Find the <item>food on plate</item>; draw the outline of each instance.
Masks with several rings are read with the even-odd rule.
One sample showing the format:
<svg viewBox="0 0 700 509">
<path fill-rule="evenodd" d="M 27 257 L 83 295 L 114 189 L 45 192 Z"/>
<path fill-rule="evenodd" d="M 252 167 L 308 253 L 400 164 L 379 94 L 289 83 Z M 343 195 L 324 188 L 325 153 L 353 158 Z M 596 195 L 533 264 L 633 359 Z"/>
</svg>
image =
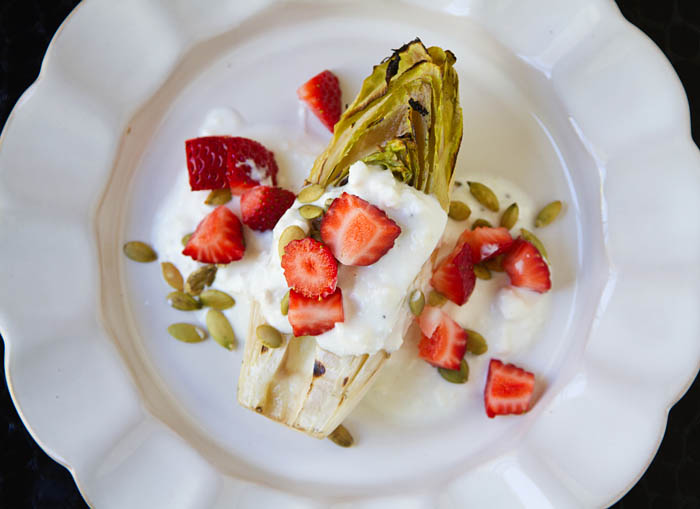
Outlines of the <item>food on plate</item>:
<svg viewBox="0 0 700 509">
<path fill-rule="evenodd" d="M 223 205 L 218 207 L 202 220 L 188 240 L 182 253 L 200 262 L 211 264 L 224 264 L 241 259 L 245 252 L 245 244 L 240 220 L 230 209 Z"/>
<path fill-rule="evenodd" d="M 300 87 L 297 91 L 298 98 L 305 102 L 311 110 L 332 133 L 334 131 L 334 127 L 340 118 L 342 113 L 341 92 L 339 81 L 337 77 L 329 70 L 325 70 L 312 78 Z"/>
<path fill-rule="evenodd" d="M 531 405 L 535 381 L 535 375 L 512 364 L 506 364 L 496 359 L 491 359 L 489 366 L 484 394 L 486 412 L 488 417 L 492 418 L 497 415 L 520 414 L 529 410 Z"/>
<path fill-rule="evenodd" d="M 356 98 L 335 124 L 333 140 L 316 160 L 307 181 L 308 185 L 272 231 L 276 239 L 288 228 L 296 225 L 310 238 L 292 241 L 285 246 L 280 265 L 293 268 L 288 300 L 288 321 L 292 326 L 292 334 L 282 334 L 283 344 L 277 349 L 266 348 L 256 336 L 256 329 L 267 322 L 260 305 L 256 303 L 238 386 L 239 403 L 268 417 L 314 436 L 325 437 L 332 433 L 361 399 L 390 354 L 399 347 L 412 316 L 406 302 L 418 275 L 431 268 L 431 259 L 445 225 L 450 201 L 449 191 L 462 132 L 462 116 L 458 98 L 454 55 L 437 47 L 427 48 L 417 39 L 395 51 L 387 60 L 375 67 Z M 320 256 L 313 236 L 325 243 L 338 263 L 338 282 L 333 294 L 321 297 L 333 288 L 332 271 L 324 269 L 319 279 L 313 270 L 307 287 L 298 254 L 308 249 L 309 260 L 320 259 L 321 267 L 329 267 L 326 256 Z M 310 204 L 325 210 L 324 215 L 310 221 L 301 216 L 300 207 Z"/>
</svg>

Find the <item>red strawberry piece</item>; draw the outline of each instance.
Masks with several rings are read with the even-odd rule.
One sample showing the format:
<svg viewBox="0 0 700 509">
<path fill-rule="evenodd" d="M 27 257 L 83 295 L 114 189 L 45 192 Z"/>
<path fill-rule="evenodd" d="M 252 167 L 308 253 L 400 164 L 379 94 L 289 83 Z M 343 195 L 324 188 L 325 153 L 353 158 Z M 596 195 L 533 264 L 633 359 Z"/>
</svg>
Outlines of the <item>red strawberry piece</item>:
<svg viewBox="0 0 700 509">
<path fill-rule="evenodd" d="M 535 378 L 533 373 L 528 372 L 512 364 L 506 364 L 496 359 L 491 359 L 490 362 L 484 394 L 485 407 L 487 416 L 492 419 L 495 415 L 516 414 L 521 414 L 529 410 L 531 403 L 534 387 Z"/>
<path fill-rule="evenodd" d="M 487 259 L 494 257 L 501 253 L 506 252 L 513 242 L 513 239 L 508 230 L 503 227 L 496 228 L 484 227 L 479 227 L 473 230 L 465 230 L 460 237 L 458 243 L 461 244 L 465 242 L 471 246 L 472 252 L 472 260 L 475 264 Z"/>
<path fill-rule="evenodd" d="M 288 286 L 296 292 L 310 298 L 326 297 L 334 292 L 336 288 L 338 272 L 338 265 L 329 248 L 317 240 L 308 237 L 303 239 L 293 241 L 287 244 L 281 263 Z"/>
<path fill-rule="evenodd" d="M 341 92 L 338 79 L 331 71 L 325 70 L 311 79 L 297 89 L 297 94 L 300 100 L 305 101 L 312 111 L 332 133 L 334 130 L 334 126 L 340 118 L 342 106 L 341 101 Z"/>
<path fill-rule="evenodd" d="M 472 262 L 472 250 L 468 244 L 460 244 L 458 243 L 454 250 L 444 259 L 440 263 L 434 271 L 430 281 L 431 285 L 439 292 L 446 296 L 451 301 L 459 305 L 465 304 L 474 290 L 476 278 L 474 271 L 474 266 Z"/>
<path fill-rule="evenodd" d="M 318 335 L 334 328 L 336 323 L 344 321 L 344 314 L 341 289 L 337 288 L 334 293 L 324 298 L 309 298 L 293 290 L 290 290 L 288 314 L 288 320 L 292 327 L 294 336 L 298 337 L 307 335 L 312 336 Z"/>
<path fill-rule="evenodd" d="M 517 238 L 503 260 L 503 268 L 508 275 L 513 286 L 527 288 L 540 293 L 544 293 L 551 289 L 551 283 L 549 267 L 542 257 L 538 250 L 529 242 L 521 238 Z"/>
<path fill-rule="evenodd" d="M 239 195 L 247 190 L 260 184 L 263 179 L 270 177 L 272 184 L 276 185 L 276 177 L 279 170 L 273 153 L 266 148 L 260 143 L 251 139 L 240 137 L 231 137 L 229 143 L 229 150 L 227 160 L 227 171 L 229 186 L 233 194 Z"/>
<path fill-rule="evenodd" d="M 419 356 L 434 366 L 450 369 L 459 369 L 461 361 L 465 354 L 468 336 L 466 331 L 443 311 L 438 308 L 426 306 L 418 319 L 422 334 L 422 338 L 418 346 Z"/>
<path fill-rule="evenodd" d="M 229 143 L 232 137 L 222 136 L 211 136 L 191 139 L 185 142 L 190 186 L 192 190 L 205 190 L 222 189 L 228 187 L 227 170 L 227 158 Z"/>
<path fill-rule="evenodd" d="M 321 236 L 323 240 L 330 248 L 336 258 L 345 265 L 364 266 L 373 264 L 392 248 L 395 240 L 401 232 L 401 228 L 380 209 L 364 200 L 354 195 L 343 193 L 340 197 L 336 198 L 330 206 L 321 223 Z"/>
<path fill-rule="evenodd" d="M 183 251 L 184 254 L 200 262 L 212 264 L 224 264 L 241 259 L 245 251 L 245 247 L 241 223 L 238 218 L 230 209 L 223 205 L 216 208 L 202 220 L 190 238 Z"/>
<path fill-rule="evenodd" d="M 240 203 L 241 211 L 241 216 L 243 223 L 255 230 L 262 231 L 269 230 L 273 228 L 282 216 L 291 206 L 295 199 L 294 193 L 281 188 L 266 186 L 257 186 L 246 191 L 241 197 Z"/>
</svg>

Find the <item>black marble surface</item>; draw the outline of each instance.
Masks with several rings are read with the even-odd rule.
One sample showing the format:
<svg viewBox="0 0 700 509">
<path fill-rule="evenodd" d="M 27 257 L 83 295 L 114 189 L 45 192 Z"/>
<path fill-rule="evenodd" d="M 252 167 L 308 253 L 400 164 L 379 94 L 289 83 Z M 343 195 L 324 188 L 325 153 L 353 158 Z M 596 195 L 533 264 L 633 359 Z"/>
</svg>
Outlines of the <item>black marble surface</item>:
<svg viewBox="0 0 700 509">
<path fill-rule="evenodd" d="M 665 437 L 657 454 L 646 473 L 625 497 L 616 504 L 616 508 L 682 508 L 687 509 L 700 508 L 700 383 L 697 379 L 682 400 L 671 410 Z M 86 507 L 69 473 L 45 454 L 27 433 L 13 406 L 5 383 L 3 370 L 3 381 L 0 385 L 0 508 L 73 508 Z M 7 116 L 20 95 L 36 78 L 47 45 L 60 24 L 78 2 L 74 0 L 0 0 L 0 125 L 4 125 Z M 651 37 L 672 62 L 688 93 L 693 121 L 693 133 L 697 143 L 700 137 L 700 0 L 616 0 L 626 17 Z M 4 345 L 0 341 L 0 355 L 4 354 Z"/>
</svg>

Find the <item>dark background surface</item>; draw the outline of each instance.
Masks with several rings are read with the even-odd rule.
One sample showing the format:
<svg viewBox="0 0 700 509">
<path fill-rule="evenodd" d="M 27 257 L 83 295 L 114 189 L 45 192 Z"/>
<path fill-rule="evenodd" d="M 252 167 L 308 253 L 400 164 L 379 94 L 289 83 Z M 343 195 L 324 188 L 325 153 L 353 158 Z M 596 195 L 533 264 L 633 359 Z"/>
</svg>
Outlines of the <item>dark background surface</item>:
<svg viewBox="0 0 700 509">
<path fill-rule="evenodd" d="M 683 399 L 671 410 L 667 430 L 659 451 L 648 470 L 636 485 L 615 507 L 620 508 L 700 508 L 700 383 L 697 379 Z M 5 383 L 0 383 L 0 508 L 78 508 L 86 507 L 69 473 L 45 454 L 27 433 L 13 406 Z M 0 0 L 0 126 L 4 125 L 7 116 L 22 92 L 35 80 L 47 45 L 60 24 L 78 2 L 73 0 Z M 669 58 L 683 82 L 690 101 L 694 138 L 697 144 L 700 135 L 700 0 L 616 0 L 625 17 L 650 36 Z M 0 354 L 4 355 L 4 345 L 0 340 Z"/>
</svg>

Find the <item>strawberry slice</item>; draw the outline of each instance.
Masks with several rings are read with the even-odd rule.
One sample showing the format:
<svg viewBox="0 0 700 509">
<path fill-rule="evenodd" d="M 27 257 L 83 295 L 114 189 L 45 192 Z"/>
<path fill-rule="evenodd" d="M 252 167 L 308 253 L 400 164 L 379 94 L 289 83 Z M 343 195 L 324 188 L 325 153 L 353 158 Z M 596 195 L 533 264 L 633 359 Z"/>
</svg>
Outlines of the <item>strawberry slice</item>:
<svg viewBox="0 0 700 509">
<path fill-rule="evenodd" d="M 490 362 L 484 394 L 485 407 L 487 416 L 492 419 L 495 415 L 516 414 L 521 414 L 529 410 L 534 389 L 535 374 L 526 371 L 512 364 L 506 364 L 496 359 L 491 359 Z"/>
<path fill-rule="evenodd" d="M 323 219 L 321 225 L 321 236 L 323 240 L 330 248 L 336 258 L 345 265 L 366 266 L 374 263 L 393 247 L 394 242 L 401 232 L 401 228 L 380 209 L 355 195 L 344 193 L 333 201 Z"/>
<path fill-rule="evenodd" d="M 203 263 L 216 264 L 224 264 L 241 259 L 245 251 L 245 247 L 241 223 L 238 218 L 230 209 L 223 205 L 218 207 L 204 218 L 197 227 L 183 250 L 183 254 Z"/>
<path fill-rule="evenodd" d="M 190 186 L 192 190 L 206 190 L 230 188 L 234 194 L 241 194 L 246 190 L 260 184 L 260 180 L 270 177 L 273 184 L 276 184 L 276 177 L 278 169 L 273 153 L 257 141 L 242 137 L 220 136 L 209 136 L 190 139 L 185 142 Z"/>
<path fill-rule="evenodd" d="M 276 185 L 276 179 L 278 168 L 274 154 L 257 141 L 241 137 L 231 137 L 228 143 L 229 148 L 226 165 L 229 186 L 233 194 L 239 195 L 249 189 L 259 185 L 265 178 L 270 177 L 272 185 Z"/>
<path fill-rule="evenodd" d="M 298 98 L 307 103 L 311 110 L 332 133 L 334 130 L 334 126 L 340 118 L 342 106 L 341 101 L 341 92 L 338 78 L 330 71 L 324 70 L 301 86 L 297 91 Z"/>
<path fill-rule="evenodd" d="M 293 241 L 287 244 L 281 263 L 288 286 L 296 292 L 308 298 L 326 297 L 335 291 L 338 277 L 338 265 L 329 248 L 317 240 L 308 237 L 303 239 Z"/>
<path fill-rule="evenodd" d="M 458 241 L 459 244 L 465 243 L 469 244 L 472 250 L 472 260 L 475 264 L 487 259 L 494 257 L 501 253 L 505 252 L 513 243 L 513 239 L 508 230 L 503 227 L 496 228 L 486 227 L 479 227 L 473 230 L 465 230 L 460 237 Z"/>
<path fill-rule="evenodd" d="M 549 267 L 542 257 L 538 250 L 529 242 L 521 238 L 516 239 L 508 253 L 505 256 L 503 262 L 503 268 L 508 275 L 513 286 L 527 288 L 540 293 L 544 293 L 551 289 L 551 283 Z"/>
<path fill-rule="evenodd" d="M 467 302 L 474 289 L 476 279 L 474 271 L 474 266 L 472 262 L 472 251 L 469 245 L 465 243 L 463 244 L 458 243 L 454 250 L 444 259 L 440 263 L 434 271 L 430 281 L 431 285 L 438 291 L 444 295 L 453 302 L 460 306 Z"/>
<path fill-rule="evenodd" d="M 292 327 L 293 333 L 296 337 L 308 335 L 315 336 L 334 328 L 336 323 L 344 321 L 344 314 L 341 289 L 337 288 L 334 293 L 324 298 L 310 298 L 290 289 L 288 315 L 288 320 Z"/>
<path fill-rule="evenodd" d="M 422 338 L 418 346 L 419 356 L 434 366 L 450 369 L 459 369 L 461 361 L 465 354 L 468 336 L 466 331 L 443 311 L 437 307 L 426 306 L 417 320 L 422 333 Z"/>
<path fill-rule="evenodd" d="M 223 189 L 228 186 L 227 172 L 227 158 L 229 143 L 232 137 L 224 136 L 209 136 L 187 140 L 185 144 L 190 186 L 192 190 L 204 190 Z"/>
<path fill-rule="evenodd" d="M 264 231 L 272 229 L 286 211 L 294 203 L 295 197 L 294 193 L 284 189 L 276 187 L 264 186 L 257 186 L 245 191 L 241 197 L 240 203 L 241 211 L 241 216 L 243 223 L 255 230 Z"/>
</svg>

